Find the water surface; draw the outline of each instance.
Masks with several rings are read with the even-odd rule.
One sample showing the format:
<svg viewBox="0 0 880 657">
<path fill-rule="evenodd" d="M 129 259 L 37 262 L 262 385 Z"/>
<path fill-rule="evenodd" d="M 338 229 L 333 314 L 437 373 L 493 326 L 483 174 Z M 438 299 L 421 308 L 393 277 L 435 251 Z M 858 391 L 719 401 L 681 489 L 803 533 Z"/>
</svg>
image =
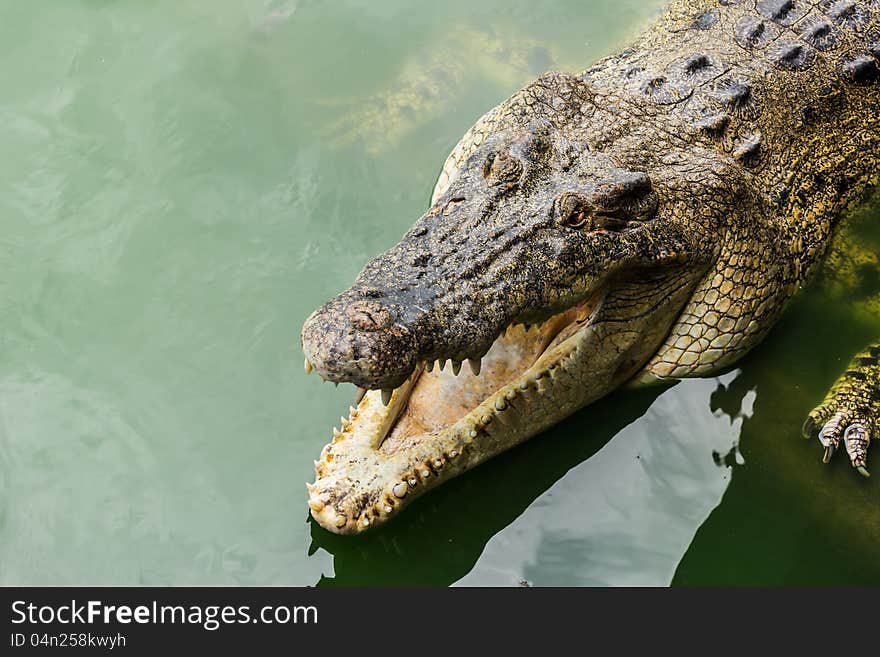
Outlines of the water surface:
<svg viewBox="0 0 880 657">
<path fill-rule="evenodd" d="M 655 16 L 662 2 L 638 0 L 549 1 L 305 0 L 162 0 L 150 3 L 50 0 L 0 6 L 3 93 L 0 97 L 0 319 L 0 584 L 276 584 L 321 585 L 576 584 L 708 584 L 879 583 L 876 543 L 880 532 L 880 488 L 853 475 L 842 460 L 824 468 L 816 445 L 797 439 L 802 419 L 856 350 L 880 333 L 880 324 L 866 303 L 880 293 L 877 275 L 865 276 L 856 290 L 821 283 L 808 289 L 766 344 L 730 372 L 661 389 L 617 393 L 535 440 L 429 495 L 381 532 L 359 539 L 333 537 L 308 521 L 304 482 L 313 478 L 312 463 L 352 398 L 350 386 L 324 386 L 303 374 L 298 329 L 311 310 L 349 284 L 369 257 L 393 244 L 424 209 L 438 169 L 450 148 L 481 113 L 547 69 L 579 70 L 626 41 Z M 863 221 L 862 241 L 870 247 L 880 242 L 876 212 Z"/>
</svg>

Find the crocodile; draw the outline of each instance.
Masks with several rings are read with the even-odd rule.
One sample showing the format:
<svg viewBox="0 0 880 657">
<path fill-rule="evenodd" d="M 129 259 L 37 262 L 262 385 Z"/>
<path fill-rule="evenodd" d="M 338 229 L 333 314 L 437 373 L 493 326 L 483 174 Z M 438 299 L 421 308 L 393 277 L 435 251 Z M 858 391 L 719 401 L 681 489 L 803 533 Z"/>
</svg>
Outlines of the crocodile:
<svg viewBox="0 0 880 657">
<path fill-rule="evenodd" d="M 425 492 L 536 435 L 615 389 L 707 375 L 732 365 L 766 337 L 788 303 L 809 280 L 848 216 L 871 199 L 880 175 L 880 0 L 677 0 L 631 45 L 580 73 L 548 72 L 485 114 L 463 137 L 442 167 L 429 208 L 395 246 L 367 263 L 351 287 L 308 316 L 301 333 L 306 369 L 329 381 L 354 383 L 363 393 L 321 453 L 308 501 L 314 520 L 333 533 L 354 534 L 380 526 Z M 858 354 L 803 424 L 803 434 L 819 438 L 825 461 L 845 450 L 854 469 L 866 476 L 870 439 L 880 428 L 880 343 Z"/>
<path fill-rule="evenodd" d="M 443 114 L 448 104 L 455 102 L 462 88 L 466 88 L 477 74 L 484 83 L 488 81 L 493 86 L 511 88 L 551 67 L 557 59 L 551 48 L 528 36 L 476 30 L 465 25 L 452 25 L 442 51 L 427 49 L 405 66 L 388 90 L 366 98 L 359 97 L 345 101 L 348 110 L 337 120 L 330 122 L 324 136 L 327 143 L 334 148 L 360 142 L 368 156 L 375 157 L 400 146 L 405 137 L 423 127 L 426 122 Z M 333 108 L 339 101 L 318 101 L 323 108 Z M 450 49 L 458 54 L 456 58 L 447 57 Z"/>
</svg>

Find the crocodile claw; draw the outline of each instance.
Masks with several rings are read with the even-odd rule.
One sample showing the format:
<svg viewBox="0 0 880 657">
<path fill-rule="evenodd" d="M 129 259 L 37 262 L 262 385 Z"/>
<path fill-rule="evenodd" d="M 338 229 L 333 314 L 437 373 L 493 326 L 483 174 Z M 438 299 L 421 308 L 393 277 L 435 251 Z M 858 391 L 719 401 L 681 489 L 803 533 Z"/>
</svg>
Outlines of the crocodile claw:
<svg viewBox="0 0 880 657">
<path fill-rule="evenodd" d="M 802 437 L 805 439 L 810 439 L 816 434 L 818 427 L 817 423 L 812 414 L 805 420 L 802 426 Z"/>
<path fill-rule="evenodd" d="M 837 412 L 824 424 L 819 432 L 818 439 L 820 443 L 825 449 L 825 454 L 823 461 L 827 463 L 835 451 L 849 422 L 848 416 L 842 412 Z"/>
<path fill-rule="evenodd" d="M 871 440 L 870 431 L 861 423 L 857 422 L 850 425 L 846 430 L 844 434 L 844 445 L 854 468 L 864 476 L 869 477 L 870 475 L 866 468 L 867 451 Z"/>
<path fill-rule="evenodd" d="M 825 449 L 822 460 L 825 464 L 829 463 L 833 455 L 835 450 L 834 446 L 829 445 Z"/>
<path fill-rule="evenodd" d="M 850 459 L 853 468 L 864 477 L 871 477 L 866 467 L 867 454 L 871 439 L 871 429 L 872 423 L 853 416 L 859 414 L 842 411 L 832 412 L 826 403 L 812 411 L 804 423 L 802 432 L 805 437 L 817 436 L 820 444 L 824 447 L 823 463 L 829 463 L 835 453 L 842 444 Z"/>
</svg>

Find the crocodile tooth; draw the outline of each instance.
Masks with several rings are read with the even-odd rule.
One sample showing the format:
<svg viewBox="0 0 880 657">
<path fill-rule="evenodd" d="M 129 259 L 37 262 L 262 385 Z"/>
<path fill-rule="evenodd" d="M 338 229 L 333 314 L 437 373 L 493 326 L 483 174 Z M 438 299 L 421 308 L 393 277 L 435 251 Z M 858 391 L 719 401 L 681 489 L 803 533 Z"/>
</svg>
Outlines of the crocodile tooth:
<svg viewBox="0 0 880 657">
<path fill-rule="evenodd" d="M 427 468 L 423 468 L 420 472 L 421 476 L 425 478 L 429 477 L 431 473 L 429 469 Z"/>
<path fill-rule="evenodd" d="M 435 469 L 439 469 L 442 468 L 443 464 L 441 460 L 439 459 L 435 459 L 432 464 Z"/>
<path fill-rule="evenodd" d="M 477 358 L 469 358 L 468 360 L 472 373 L 476 376 L 480 375 L 481 369 L 481 359 Z"/>
<path fill-rule="evenodd" d="M 507 407 L 506 400 L 502 397 L 497 397 L 494 403 L 494 406 L 497 411 L 504 411 Z"/>
<path fill-rule="evenodd" d="M 363 388 L 357 387 L 356 389 L 354 403 L 359 405 L 365 395 L 367 391 Z"/>
<path fill-rule="evenodd" d="M 314 483 L 306 482 L 305 484 L 309 493 L 313 493 L 316 489 L 316 484 Z"/>
<path fill-rule="evenodd" d="M 305 358 L 304 363 L 304 368 L 305 372 L 307 375 L 311 373 L 313 371 L 313 367 L 311 363 L 308 358 Z"/>
<path fill-rule="evenodd" d="M 408 483 L 410 487 L 416 487 L 418 483 L 417 479 L 413 478 L 408 479 Z"/>
<path fill-rule="evenodd" d="M 361 522 L 362 526 L 367 527 L 370 525 L 370 521 L 368 517 L 364 517 Z"/>
<path fill-rule="evenodd" d="M 459 376 L 458 375 L 461 369 L 461 361 L 457 360 L 453 360 L 452 363 L 452 371 L 455 376 Z"/>
<path fill-rule="evenodd" d="M 468 435 L 472 439 L 473 439 L 477 438 L 478 434 L 478 433 L 475 429 L 471 429 Z"/>
<path fill-rule="evenodd" d="M 311 509 L 316 512 L 319 512 L 323 510 L 325 506 L 321 501 L 314 499 L 309 499 L 308 504 Z"/>
<path fill-rule="evenodd" d="M 408 492 L 407 483 L 405 482 L 396 483 L 392 489 L 393 494 L 398 498 L 404 498 Z"/>
<path fill-rule="evenodd" d="M 382 402 L 384 406 L 388 406 L 390 402 L 393 393 L 393 389 L 382 389 L 381 394 Z"/>
<path fill-rule="evenodd" d="M 334 438 L 338 438 L 342 436 L 342 434 L 335 426 L 333 429 L 333 436 Z"/>
<path fill-rule="evenodd" d="M 383 509 L 384 513 L 386 514 L 390 514 L 393 510 L 393 508 L 389 505 L 385 505 Z"/>
<path fill-rule="evenodd" d="M 449 453 L 449 458 L 452 459 L 456 458 L 458 455 L 458 454 L 457 450 L 451 450 Z"/>
<path fill-rule="evenodd" d="M 346 417 L 341 417 L 341 426 L 343 431 L 348 428 L 348 427 L 351 423 L 350 420 L 345 418 Z"/>
<path fill-rule="evenodd" d="M 337 528 L 339 528 L 343 527 L 346 523 L 346 519 L 344 516 L 340 515 L 336 518 L 335 524 Z"/>
<path fill-rule="evenodd" d="M 357 417 L 357 413 L 358 413 L 356 408 L 352 406 L 351 405 L 349 409 L 350 411 L 350 418 L 353 419 Z"/>
</svg>

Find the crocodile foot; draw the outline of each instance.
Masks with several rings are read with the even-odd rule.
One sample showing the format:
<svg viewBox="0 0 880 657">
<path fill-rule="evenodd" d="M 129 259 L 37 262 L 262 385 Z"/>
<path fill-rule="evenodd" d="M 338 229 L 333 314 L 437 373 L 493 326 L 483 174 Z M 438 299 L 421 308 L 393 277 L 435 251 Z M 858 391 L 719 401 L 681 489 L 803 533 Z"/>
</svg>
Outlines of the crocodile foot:
<svg viewBox="0 0 880 657">
<path fill-rule="evenodd" d="M 873 349 L 856 357 L 847 370 L 834 384 L 823 402 L 810 413 L 802 428 L 805 437 L 817 436 L 825 451 L 823 459 L 827 464 L 842 442 L 854 468 L 865 477 L 870 476 L 867 467 L 867 452 L 873 435 L 879 429 L 880 413 L 880 348 Z"/>
</svg>

